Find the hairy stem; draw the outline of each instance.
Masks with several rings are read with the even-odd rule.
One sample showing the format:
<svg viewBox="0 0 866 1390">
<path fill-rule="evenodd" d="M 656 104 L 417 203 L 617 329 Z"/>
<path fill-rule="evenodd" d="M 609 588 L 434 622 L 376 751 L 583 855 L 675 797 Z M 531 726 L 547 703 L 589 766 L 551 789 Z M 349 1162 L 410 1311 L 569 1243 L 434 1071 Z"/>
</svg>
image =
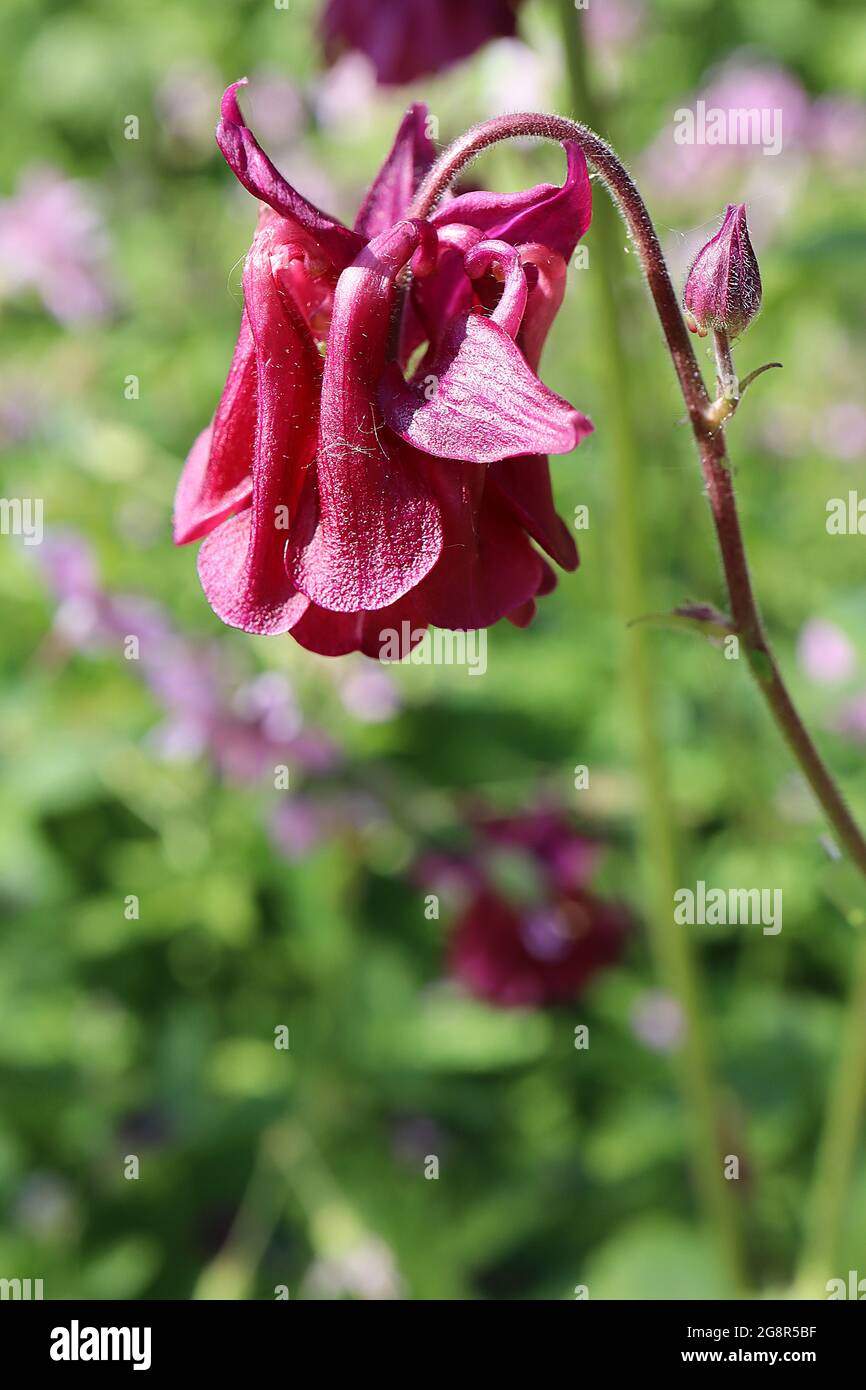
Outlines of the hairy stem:
<svg viewBox="0 0 866 1390">
<path fill-rule="evenodd" d="M 691 1131 L 692 1165 L 702 1207 L 734 1290 L 743 1287 L 742 1259 L 735 1186 L 724 1179 L 722 1131 L 699 982 L 689 936 L 673 922 L 672 905 L 679 882 L 673 811 L 663 745 L 658 726 L 656 690 L 646 630 L 632 621 L 646 602 L 648 582 L 638 519 L 645 513 L 645 479 L 640 465 L 641 450 L 629 394 L 629 371 L 617 294 L 620 234 L 613 209 L 603 206 L 594 213 L 590 280 L 598 299 L 597 329 L 601 348 L 610 452 L 615 474 L 614 537 L 617 605 L 623 628 L 624 668 L 641 781 L 643 870 L 650 904 L 649 922 L 657 972 L 683 1011 L 686 1035 L 673 1060 Z M 571 0 L 559 0 L 573 104 L 596 123 L 594 96 L 587 71 L 578 18 Z"/>
<path fill-rule="evenodd" d="M 714 333 L 714 348 L 717 370 L 717 389 L 720 396 L 731 402 L 735 402 L 739 399 L 740 389 L 732 358 L 730 341 L 727 333 L 723 330 L 716 329 Z"/>
<path fill-rule="evenodd" d="M 774 719 L 849 857 L 866 878 L 866 842 L 796 711 L 771 652 L 752 587 L 722 430 L 714 425 L 711 405 L 653 223 L 636 185 L 610 146 L 586 125 L 559 116 L 536 113 L 518 113 L 496 117 L 471 128 L 442 153 L 421 184 L 409 215 L 426 218 L 460 171 L 483 150 L 500 141 L 520 136 L 577 142 L 598 173 L 623 216 L 639 256 L 685 402 L 698 449 L 717 536 L 734 621 L 746 649 L 750 668 Z"/>
<path fill-rule="evenodd" d="M 427 217 L 460 170 L 485 149 L 502 140 L 520 136 L 577 142 L 601 178 L 623 217 L 636 247 L 686 406 L 697 447 L 721 557 L 731 613 L 752 674 L 774 720 L 847 855 L 866 880 L 866 841 L 794 706 L 769 645 L 751 581 L 722 428 L 710 402 L 653 224 L 637 187 L 612 149 L 588 126 L 557 116 L 529 113 L 496 117 L 469 130 L 442 154 L 420 186 L 410 216 Z M 827 1132 L 819 1150 L 815 1225 L 829 1209 L 832 1189 L 841 1203 L 848 1189 L 857 1133 L 851 1131 L 852 1117 L 861 1113 L 866 1074 L 866 1009 L 859 985 L 852 994 L 845 1048 L 828 1115 Z M 831 1233 L 820 1252 L 823 1261 L 831 1260 L 835 1238 Z M 829 1213 L 838 1228 L 838 1210 Z"/>
</svg>

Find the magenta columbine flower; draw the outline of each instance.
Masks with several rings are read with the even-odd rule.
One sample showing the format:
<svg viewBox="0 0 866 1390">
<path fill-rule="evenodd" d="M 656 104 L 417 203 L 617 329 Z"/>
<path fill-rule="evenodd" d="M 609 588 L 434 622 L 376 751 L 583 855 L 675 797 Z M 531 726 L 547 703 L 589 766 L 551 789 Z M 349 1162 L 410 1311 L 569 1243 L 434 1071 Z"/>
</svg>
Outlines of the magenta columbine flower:
<svg viewBox="0 0 866 1390">
<path fill-rule="evenodd" d="M 234 359 L 213 423 L 196 440 L 180 479 L 175 506 L 175 541 L 203 540 L 197 567 L 207 598 L 222 621 L 251 633 L 291 633 L 301 645 L 329 656 L 359 650 L 378 657 L 385 641 L 420 642 L 428 625 L 457 629 L 485 628 L 503 617 L 524 626 L 556 579 L 536 545 L 567 571 L 578 564 L 574 539 L 554 509 L 546 455 L 571 451 L 593 428 L 588 419 L 543 384 L 536 375 L 543 344 L 564 292 L 568 260 L 591 218 L 591 194 L 584 155 L 568 142 L 566 183 L 507 194 L 471 192 L 449 199 L 425 221 L 406 216 L 416 189 L 434 158 L 423 106 L 411 107 L 351 229 L 314 207 L 281 177 L 242 120 L 234 84 L 225 94 L 217 141 L 239 180 L 264 203 L 244 272 L 244 309 Z"/>
<path fill-rule="evenodd" d="M 625 906 L 596 895 L 589 887 L 603 847 L 577 834 L 558 811 L 545 809 L 505 818 L 484 819 L 476 823 L 478 842 L 471 860 L 441 857 L 420 865 L 423 877 L 458 896 L 460 908 L 449 944 L 450 967 L 454 976 L 469 993 L 499 1007 L 543 1006 L 577 997 L 596 974 L 617 960 L 634 921 Z"/>
<path fill-rule="evenodd" d="M 465 58 L 493 39 L 514 36 L 516 29 L 516 13 L 520 0 L 328 0 L 321 22 L 321 30 L 327 56 L 331 61 L 346 49 L 362 52 L 373 64 L 379 84 L 390 85 L 408 83 L 421 76 L 438 72 Z"/>
<path fill-rule="evenodd" d="M 689 329 L 704 337 L 710 329 L 724 331 L 731 339 L 739 336 L 759 311 L 762 297 L 761 279 L 757 260 L 749 238 L 745 205 L 727 205 L 721 228 L 699 252 L 690 269 L 684 291 L 684 301 Z"/>
</svg>

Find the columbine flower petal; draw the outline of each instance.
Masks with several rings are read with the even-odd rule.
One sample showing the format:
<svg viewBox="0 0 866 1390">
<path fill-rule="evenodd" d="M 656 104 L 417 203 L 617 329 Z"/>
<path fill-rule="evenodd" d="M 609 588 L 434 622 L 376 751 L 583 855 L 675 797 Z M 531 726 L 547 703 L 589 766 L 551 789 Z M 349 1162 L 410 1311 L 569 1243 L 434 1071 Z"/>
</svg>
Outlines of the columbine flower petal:
<svg viewBox="0 0 866 1390">
<path fill-rule="evenodd" d="M 409 108 L 397 132 L 393 146 L 365 198 L 355 222 L 354 231 L 367 240 L 382 233 L 406 216 L 416 188 L 435 159 L 435 149 L 427 133 L 427 107 L 417 103 Z"/>
<path fill-rule="evenodd" d="M 593 429 L 588 420 L 539 381 L 510 336 L 496 322 L 474 313 L 454 324 L 443 346 L 442 357 L 415 383 L 407 383 L 393 363 L 384 376 L 380 395 L 387 423 L 401 438 L 435 457 L 487 463 L 524 453 L 569 452 Z M 428 375 L 435 381 L 425 386 Z"/>
<path fill-rule="evenodd" d="M 252 506 L 222 524 L 205 540 L 199 555 L 199 572 L 205 592 L 215 611 L 226 623 L 257 633 L 277 633 L 289 630 L 306 609 L 307 599 L 298 593 L 286 574 L 284 559 L 289 521 L 295 509 L 305 471 L 314 455 L 316 408 L 321 362 L 313 341 L 294 305 L 280 288 L 276 277 L 287 253 L 278 224 L 266 223 L 256 236 L 244 271 L 244 300 L 255 350 L 257 415 L 252 467 Z"/>
<path fill-rule="evenodd" d="M 530 189 L 512 193 L 473 191 L 462 194 L 441 205 L 432 215 L 431 220 L 437 229 L 453 223 L 463 223 L 478 228 L 489 238 L 495 238 L 515 244 L 538 242 L 554 251 L 567 261 L 591 223 L 592 196 L 585 156 L 575 142 L 564 142 L 567 164 L 566 178 L 562 186 L 543 184 Z"/>
<path fill-rule="evenodd" d="M 363 239 L 303 197 L 282 176 L 258 144 L 252 132 L 245 124 L 237 102 L 237 89 L 247 83 L 245 78 L 227 88 L 222 100 L 221 117 L 216 134 L 218 144 L 227 162 L 241 183 L 256 197 L 267 204 L 295 227 L 299 234 L 305 234 L 339 266 L 347 265 L 363 244 Z"/>
<path fill-rule="evenodd" d="M 252 488 L 251 470 L 256 416 L 254 343 L 247 316 L 244 310 L 238 339 L 225 388 L 212 424 L 198 436 L 187 459 L 177 490 L 174 512 L 174 538 L 177 545 L 201 538 L 248 501 Z"/>
<path fill-rule="evenodd" d="M 315 529 L 304 544 L 303 527 L 291 549 L 290 568 L 298 587 L 320 606 L 342 613 L 384 608 L 415 586 L 435 564 L 443 544 L 438 505 L 425 483 L 421 464 L 410 447 L 383 432 L 384 422 L 377 398 L 377 386 L 384 370 L 395 279 L 422 243 L 424 229 L 419 224 L 405 221 L 373 240 L 341 276 L 335 296 L 322 389 L 320 434 L 317 458 L 318 516 Z M 307 510 L 307 530 L 313 517 Z"/>
</svg>

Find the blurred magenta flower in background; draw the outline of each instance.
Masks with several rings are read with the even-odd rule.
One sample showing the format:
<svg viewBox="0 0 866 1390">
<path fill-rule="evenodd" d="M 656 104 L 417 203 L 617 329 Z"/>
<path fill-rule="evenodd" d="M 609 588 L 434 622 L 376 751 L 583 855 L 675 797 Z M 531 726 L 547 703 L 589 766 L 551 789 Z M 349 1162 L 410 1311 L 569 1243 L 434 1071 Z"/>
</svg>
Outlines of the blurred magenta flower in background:
<svg viewBox="0 0 866 1390">
<path fill-rule="evenodd" d="M 470 993 L 500 1007 L 544 1005 L 576 997 L 597 972 L 617 960 L 633 920 L 623 905 L 605 900 L 590 891 L 589 884 L 601 858 L 602 846 L 576 833 L 559 811 L 542 810 L 514 816 L 476 819 L 472 822 L 477 838 L 471 857 L 434 856 L 419 864 L 419 880 L 433 881 L 460 903 L 448 947 L 451 972 Z"/>
<path fill-rule="evenodd" d="M 578 564 L 574 540 L 554 509 L 546 453 L 569 451 L 592 430 L 589 420 L 541 384 L 536 374 L 544 340 L 563 296 L 568 258 L 591 220 L 591 195 L 585 160 L 576 145 L 567 146 L 567 181 L 511 194 L 465 193 L 447 201 L 424 223 L 405 219 L 415 188 L 434 157 L 423 106 L 412 106 L 351 230 L 316 208 L 287 184 L 258 145 L 236 105 L 237 83 L 226 91 L 217 141 L 240 182 L 265 203 L 244 273 L 245 306 L 234 360 L 214 422 L 196 441 L 181 477 L 175 505 L 175 540 L 181 544 L 204 537 L 198 571 L 211 606 L 226 623 L 254 633 L 291 633 L 301 645 L 330 656 L 358 650 L 377 657 L 385 634 L 396 634 L 401 652 L 421 639 L 428 624 L 455 629 L 486 627 L 505 616 L 523 626 L 556 580 L 530 538 L 566 569 Z M 397 282 L 410 262 L 416 275 L 399 301 Z M 395 303 L 402 309 L 396 334 L 391 321 Z"/>
<path fill-rule="evenodd" d="M 405 0 L 328 0 L 320 24 L 327 58 L 332 61 L 347 49 L 361 51 L 373 64 L 379 84 L 388 85 L 407 83 L 421 76 L 438 72 L 467 57 L 491 39 L 512 36 L 516 29 L 516 13 L 521 0 Z"/>
<path fill-rule="evenodd" d="M 67 328 L 106 317 L 112 306 L 107 267 L 108 239 L 100 213 L 84 185 L 48 167 L 28 169 L 21 177 L 16 192 L 9 198 L 0 200 L 0 300 L 31 290 L 40 298 L 47 312 Z"/>
</svg>

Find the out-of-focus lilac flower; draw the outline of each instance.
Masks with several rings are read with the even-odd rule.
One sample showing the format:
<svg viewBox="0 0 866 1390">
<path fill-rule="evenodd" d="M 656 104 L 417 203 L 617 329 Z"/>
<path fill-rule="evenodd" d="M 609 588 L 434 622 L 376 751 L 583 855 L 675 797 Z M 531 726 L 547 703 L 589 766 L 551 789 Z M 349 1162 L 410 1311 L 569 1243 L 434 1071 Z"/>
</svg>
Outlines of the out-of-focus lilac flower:
<svg viewBox="0 0 866 1390">
<path fill-rule="evenodd" d="M 558 72 L 558 53 L 555 49 L 549 54 L 541 55 L 519 39 L 502 39 L 490 44 L 483 56 L 479 78 L 482 108 L 485 115 L 494 116 L 506 111 L 526 111 L 550 109 L 554 104 L 553 92 L 557 86 Z"/>
<path fill-rule="evenodd" d="M 65 645 L 89 652 L 121 647 L 131 636 L 138 640 L 137 658 L 131 663 L 164 709 L 166 720 L 151 733 L 151 743 L 165 759 L 185 759 L 208 754 L 221 774 L 238 782 L 255 782 L 269 775 L 281 763 L 312 772 L 332 771 L 342 759 L 338 749 L 324 733 L 303 723 L 289 680 L 277 673 L 268 673 L 239 686 L 218 643 L 193 643 L 175 631 L 160 605 L 134 596 L 108 594 L 101 585 L 89 546 L 73 533 L 46 537 L 39 555 L 40 565 L 59 602 L 54 631 Z"/>
<path fill-rule="evenodd" d="M 803 403 L 789 400 L 767 407 L 759 420 L 755 422 L 755 432 L 762 448 L 768 453 L 782 459 L 793 459 L 802 456 L 805 438 L 809 435 L 812 412 L 804 408 Z"/>
<path fill-rule="evenodd" d="M 381 666 L 366 663 L 348 667 L 329 667 L 340 673 L 335 678 L 340 699 L 346 711 L 362 722 L 369 723 L 385 722 L 394 717 L 401 707 L 400 691 L 392 678 Z"/>
<path fill-rule="evenodd" d="M 257 128 L 268 142 L 281 149 L 295 141 L 302 132 L 304 117 L 304 102 L 298 87 L 276 69 L 262 68 L 256 70 L 251 76 L 251 111 Z M 209 133 L 211 140 L 213 135 L 213 124 L 212 113 L 216 103 L 212 103 L 210 114 Z M 217 91 L 217 102 L 222 92 Z"/>
<path fill-rule="evenodd" d="M 324 839 L 334 833 L 334 821 L 328 810 L 307 797 L 294 796 L 280 803 L 270 822 L 270 834 L 275 847 L 290 861 L 300 861 Z"/>
<path fill-rule="evenodd" d="M 257 721 L 268 738 L 276 740 L 293 738 L 301 729 L 302 718 L 293 689 L 287 677 L 280 672 L 265 672 L 240 687 L 233 701 L 234 710 L 244 719 Z"/>
<path fill-rule="evenodd" d="M 678 112 L 689 110 L 697 115 L 700 101 L 707 118 L 706 127 L 696 119 L 694 140 L 678 143 L 675 137 L 678 127 L 673 121 L 664 127 L 643 158 L 644 175 L 661 196 L 677 197 L 685 193 L 702 199 L 709 188 L 717 189 L 722 181 L 730 183 L 738 171 L 759 162 L 764 177 L 778 158 L 763 154 L 775 135 L 781 140 L 781 154 L 804 147 L 807 135 L 810 106 L 808 96 L 796 77 L 780 66 L 756 63 L 737 55 L 727 62 L 707 85 L 682 102 Z M 726 141 L 719 144 L 705 137 L 711 134 L 710 115 L 716 111 L 724 114 Z M 735 113 L 756 113 L 744 123 L 735 120 Z"/>
<path fill-rule="evenodd" d="M 62 324 L 71 326 L 105 318 L 111 307 L 106 261 L 108 241 L 104 225 L 91 196 L 84 186 L 49 168 L 32 168 L 24 173 L 12 198 L 0 199 L 0 300 L 30 289 L 38 294 L 46 310 Z"/>
<path fill-rule="evenodd" d="M 210 151 L 213 135 L 213 111 L 221 92 L 220 74 L 209 64 L 197 62 L 184 62 L 171 66 L 157 86 L 154 98 L 155 111 L 161 128 L 171 140 L 200 152 Z"/>
<path fill-rule="evenodd" d="M 457 854 L 442 852 L 428 852 L 421 856 L 415 864 L 412 874 L 412 882 L 428 891 L 433 890 L 444 898 L 453 911 L 461 911 L 485 882 L 484 875 L 472 860 Z"/>
<path fill-rule="evenodd" d="M 39 558 L 42 571 L 59 599 L 64 600 L 68 598 L 94 594 L 98 587 L 98 577 L 94 558 L 89 546 L 77 534 L 70 532 L 56 532 L 46 537 Z"/>
<path fill-rule="evenodd" d="M 37 382 L 30 374 L 7 372 L 0 388 L 0 449 L 28 442 L 43 436 L 46 420 L 50 418 L 55 402 L 47 392 L 45 380 Z"/>
<path fill-rule="evenodd" d="M 673 997 L 660 991 L 648 991 L 638 1000 L 631 1014 L 631 1025 L 634 1036 L 647 1047 L 655 1051 L 666 1052 L 673 1051 L 681 1041 L 684 1029 L 684 1020 L 681 1007 Z"/>
<path fill-rule="evenodd" d="M 585 24 L 587 40 L 594 49 L 601 51 L 617 50 L 626 47 L 636 39 L 644 23 L 645 11 L 643 0 L 606 0 L 601 4 L 590 3 L 579 13 L 579 18 Z"/>
<path fill-rule="evenodd" d="M 170 634 L 170 627 L 159 606 L 146 599 L 135 597 L 112 597 L 101 587 L 92 553 L 84 541 L 73 533 L 59 532 L 46 537 L 38 556 L 39 565 L 58 599 L 54 627 L 61 640 L 70 646 L 87 651 L 95 651 L 112 642 L 122 642 L 126 636 L 136 635 L 142 645 L 163 644 Z"/>
<path fill-rule="evenodd" d="M 798 662 L 804 673 L 814 682 L 824 684 L 836 684 L 847 680 L 854 672 L 856 665 L 856 654 L 853 646 L 843 631 L 836 624 L 816 618 L 805 625 L 799 639 L 797 651 Z"/>
<path fill-rule="evenodd" d="M 347 53 L 322 75 L 314 95 L 316 119 L 324 129 L 335 135 L 342 135 L 354 131 L 361 138 L 369 127 L 376 91 L 375 71 L 369 60 L 359 53 Z"/>
<path fill-rule="evenodd" d="M 854 98 L 840 95 L 830 95 L 819 98 L 810 111 L 808 135 L 809 144 L 815 158 L 832 165 L 836 172 L 861 173 L 866 157 L 866 104 Z"/>
<path fill-rule="evenodd" d="M 366 1301 L 386 1301 L 403 1299 L 405 1290 L 392 1250 L 379 1237 L 366 1234 L 341 1254 L 318 1257 L 307 1273 L 304 1282 L 305 1292 L 313 1298 L 336 1299 L 346 1296 Z"/>
<path fill-rule="evenodd" d="M 379 84 L 394 85 L 411 82 L 422 76 L 439 72 L 462 60 L 493 39 L 513 36 L 516 30 L 516 13 L 521 0 L 414 0 L 328 0 L 322 19 L 321 28 L 327 57 L 332 60 L 348 49 L 363 52 L 373 64 Z"/>
<path fill-rule="evenodd" d="M 273 844 L 289 861 L 300 861 L 314 848 L 325 841 L 347 832 L 361 833 L 372 823 L 381 817 L 381 812 L 372 798 L 363 793 L 348 794 L 341 790 L 339 797 L 296 795 L 281 801 L 270 820 L 270 833 Z"/>
<path fill-rule="evenodd" d="M 857 400 L 836 401 L 822 412 L 820 422 L 815 423 L 815 442 L 817 446 L 827 451 L 837 458 L 846 462 L 866 456 L 866 408 Z"/>
<path fill-rule="evenodd" d="M 859 694 L 844 704 L 831 725 L 836 732 L 858 743 L 866 743 L 866 694 Z"/>
</svg>

